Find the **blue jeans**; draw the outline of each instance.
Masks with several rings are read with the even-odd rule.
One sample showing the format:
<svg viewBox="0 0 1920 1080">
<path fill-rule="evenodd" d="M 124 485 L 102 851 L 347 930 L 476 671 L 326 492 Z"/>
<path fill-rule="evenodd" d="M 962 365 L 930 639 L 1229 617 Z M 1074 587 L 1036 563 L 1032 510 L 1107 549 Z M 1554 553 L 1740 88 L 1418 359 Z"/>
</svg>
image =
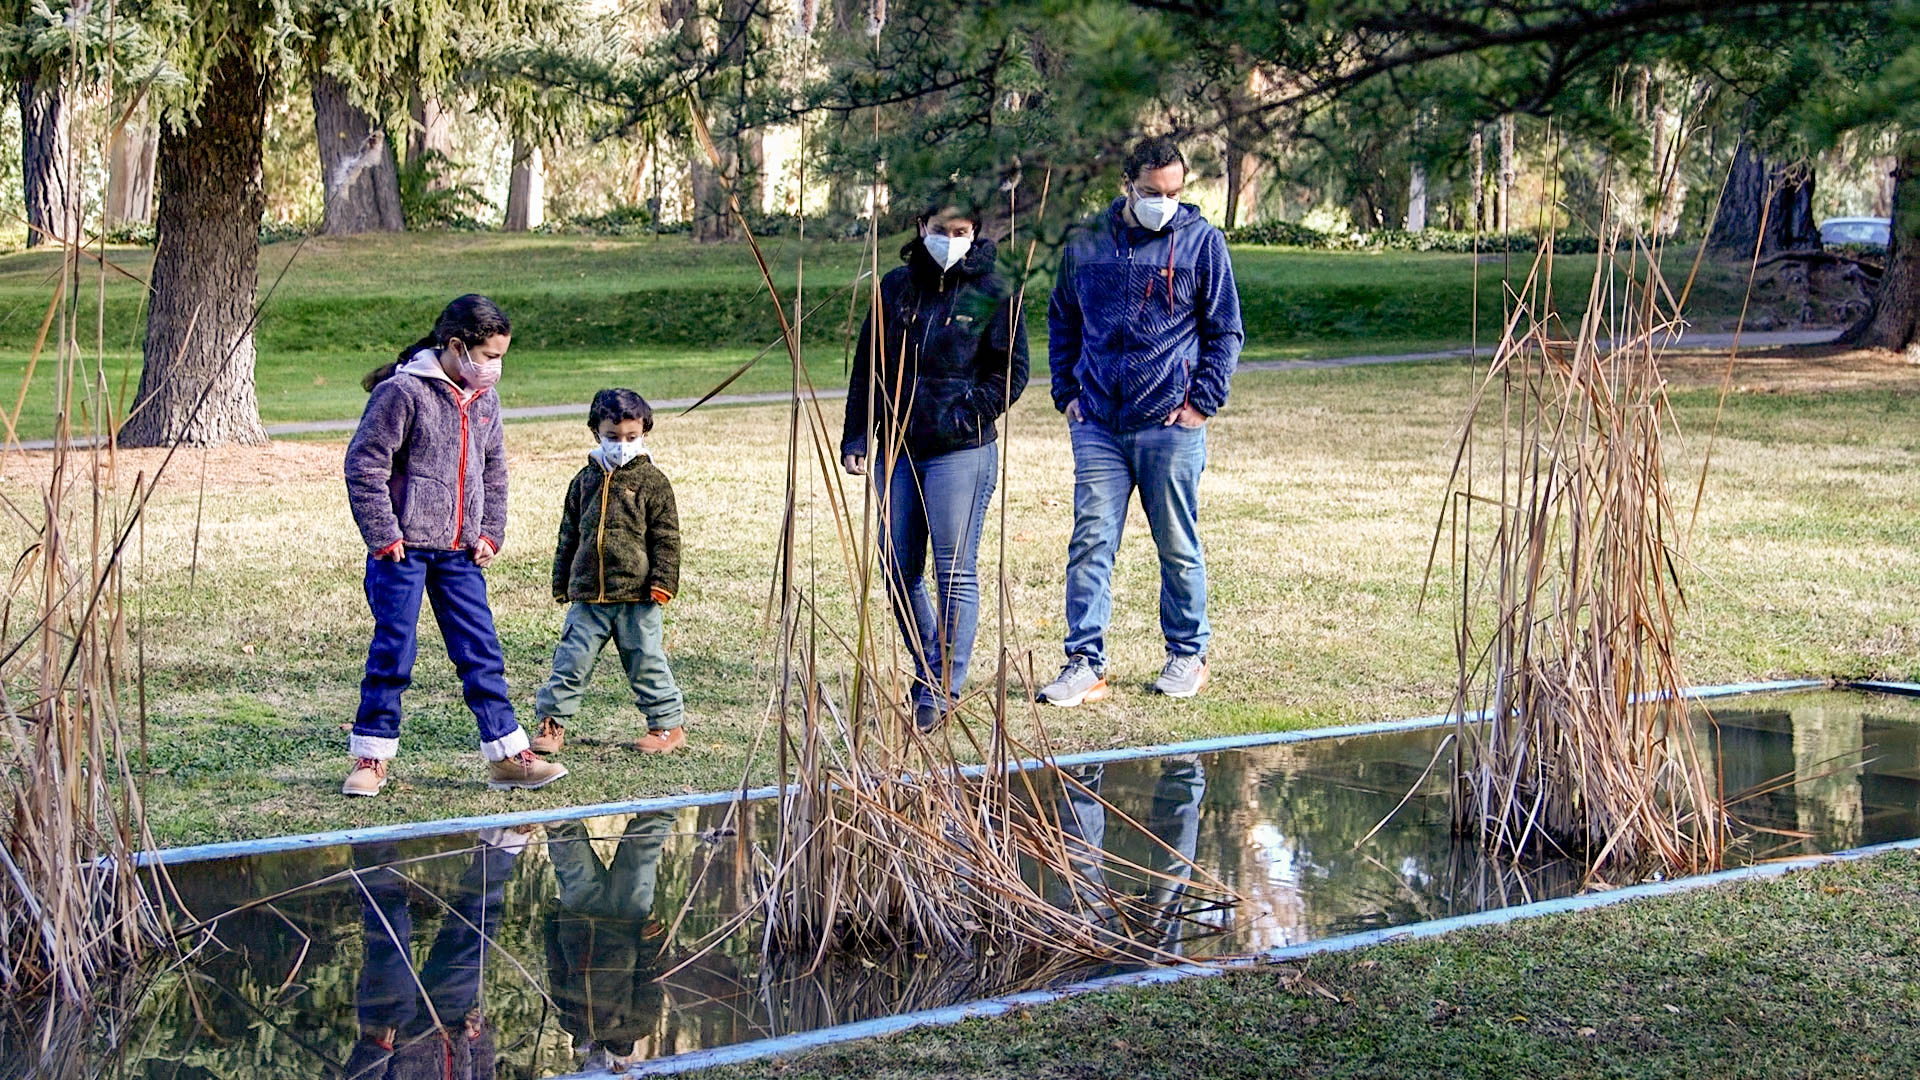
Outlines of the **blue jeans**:
<svg viewBox="0 0 1920 1080">
<path fill-rule="evenodd" d="M 882 492 L 882 563 L 895 615 L 915 662 L 917 703 L 939 704 L 941 685 L 948 699 L 956 699 L 967 674 L 977 630 L 980 596 L 976 559 L 984 520 L 997 479 L 997 443 L 950 452 L 918 462 L 903 454 L 889 470 L 875 469 L 875 479 Z M 930 597 L 925 578 L 929 546 L 932 550 L 938 608 Z"/>
<path fill-rule="evenodd" d="M 1130 499 L 1136 488 L 1158 552 L 1161 577 L 1160 624 L 1169 653 L 1204 656 L 1211 635 L 1206 610 L 1207 587 L 1203 552 L 1198 530 L 1198 487 L 1206 461 L 1206 430 L 1161 425 L 1118 434 L 1093 421 L 1068 422 L 1075 464 L 1074 523 L 1067 557 L 1065 654 L 1086 656 L 1097 670 L 1104 670 L 1107 660 L 1105 633 L 1111 617 L 1111 578 Z"/>
<path fill-rule="evenodd" d="M 477 720 L 483 755 L 489 760 L 501 760 L 528 748 L 528 738 L 516 720 L 505 676 L 505 663 L 488 602 L 484 572 L 465 551 L 409 549 L 401 561 L 367 558 L 365 589 L 375 625 L 362 684 L 361 700 L 350 742 L 352 756 L 386 760 L 397 756 L 402 694 L 409 687 L 417 649 L 417 629 L 423 596 L 428 599 L 454 666 L 462 679 L 465 701 Z"/>
<path fill-rule="evenodd" d="M 409 902 L 412 889 L 391 866 L 402 858 L 399 848 L 389 842 L 355 848 L 358 881 L 353 887 L 360 901 L 365 925 L 365 960 L 356 991 L 356 1007 L 363 1029 L 395 1028 L 401 1038 L 413 1039 L 434 1030 L 433 1017 L 456 1029 L 478 1005 L 488 936 L 498 935 L 505 883 L 513 871 L 515 854 L 482 844 L 452 893 L 441 898 L 449 907 L 424 964 L 415 972 L 411 950 L 412 924 Z"/>
</svg>

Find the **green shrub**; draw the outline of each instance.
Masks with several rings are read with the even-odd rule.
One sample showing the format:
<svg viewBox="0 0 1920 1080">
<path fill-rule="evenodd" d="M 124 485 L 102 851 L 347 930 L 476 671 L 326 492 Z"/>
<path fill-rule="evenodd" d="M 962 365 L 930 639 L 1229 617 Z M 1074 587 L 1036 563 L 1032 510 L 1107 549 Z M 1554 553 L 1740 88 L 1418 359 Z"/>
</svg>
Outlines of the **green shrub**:
<svg viewBox="0 0 1920 1080">
<path fill-rule="evenodd" d="M 479 231 L 487 227 L 479 218 L 479 212 L 490 208 L 482 193 L 472 185 L 449 180 L 452 162 L 438 150 L 427 150 L 400 167 L 398 177 L 403 215 L 408 229 L 445 229 L 461 231 Z"/>
</svg>

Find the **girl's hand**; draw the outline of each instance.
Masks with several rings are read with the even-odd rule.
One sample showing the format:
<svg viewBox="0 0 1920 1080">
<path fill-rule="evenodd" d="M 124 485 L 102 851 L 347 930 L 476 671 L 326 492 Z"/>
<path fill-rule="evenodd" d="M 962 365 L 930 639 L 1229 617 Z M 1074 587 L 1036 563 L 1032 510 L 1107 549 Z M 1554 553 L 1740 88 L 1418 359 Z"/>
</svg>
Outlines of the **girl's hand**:
<svg viewBox="0 0 1920 1080">
<path fill-rule="evenodd" d="M 845 454 L 843 458 L 843 466 L 846 472 L 852 475 L 865 475 L 867 471 L 866 456 L 857 454 Z"/>
<path fill-rule="evenodd" d="M 476 565 L 484 569 L 493 561 L 497 551 L 492 541 L 482 536 L 472 550 L 471 557 Z"/>
<path fill-rule="evenodd" d="M 404 541 L 397 541 L 387 548 L 375 553 L 373 557 L 377 560 L 389 560 L 397 563 L 406 560 Z"/>
</svg>

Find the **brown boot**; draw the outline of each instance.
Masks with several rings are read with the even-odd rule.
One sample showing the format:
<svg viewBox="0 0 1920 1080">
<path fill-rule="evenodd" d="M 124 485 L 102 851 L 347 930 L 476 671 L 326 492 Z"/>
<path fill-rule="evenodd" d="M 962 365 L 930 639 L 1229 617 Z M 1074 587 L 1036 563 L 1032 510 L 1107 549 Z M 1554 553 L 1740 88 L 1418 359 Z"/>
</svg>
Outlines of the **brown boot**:
<svg viewBox="0 0 1920 1080">
<path fill-rule="evenodd" d="M 635 748 L 644 753 L 651 754 L 663 754 L 682 748 L 687 744 L 683 728 L 676 727 L 670 729 L 652 731 L 635 741 Z"/>
<path fill-rule="evenodd" d="M 530 741 L 529 749 L 536 754 L 547 755 L 558 753 L 564 746 L 565 737 L 563 725 L 549 717 L 540 720 L 537 732 Z"/>
<path fill-rule="evenodd" d="M 543 787 L 567 775 L 567 769 L 559 764 L 542 760 L 528 749 L 517 754 L 488 764 L 488 786 L 490 790 L 535 789 Z"/>
<path fill-rule="evenodd" d="M 369 758 L 358 758 L 342 786 L 342 793 L 347 796 L 370 797 L 377 795 L 388 782 L 388 761 Z"/>
</svg>

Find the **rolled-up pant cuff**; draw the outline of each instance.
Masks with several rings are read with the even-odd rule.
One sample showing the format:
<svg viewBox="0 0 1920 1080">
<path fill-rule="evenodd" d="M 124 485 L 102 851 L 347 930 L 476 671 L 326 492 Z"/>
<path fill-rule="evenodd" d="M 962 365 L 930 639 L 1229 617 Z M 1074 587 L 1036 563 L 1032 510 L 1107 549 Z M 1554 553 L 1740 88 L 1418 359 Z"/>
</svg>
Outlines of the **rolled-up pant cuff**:
<svg viewBox="0 0 1920 1080">
<path fill-rule="evenodd" d="M 514 756 L 530 748 L 530 741 L 523 727 L 516 725 L 512 731 L 498 739 L 482 742 L 481 749 L 484 758 L 489 761 L 500 761 Z"/>
<path fill-rule="evenodd" d="M 371 736 L 354 733 L 350 735 L 350 755 L 356 759 L 363 758 L 384 761 L 392 760 L 397 756 L 399 745 L 398 738 Z"/>
</svg>

